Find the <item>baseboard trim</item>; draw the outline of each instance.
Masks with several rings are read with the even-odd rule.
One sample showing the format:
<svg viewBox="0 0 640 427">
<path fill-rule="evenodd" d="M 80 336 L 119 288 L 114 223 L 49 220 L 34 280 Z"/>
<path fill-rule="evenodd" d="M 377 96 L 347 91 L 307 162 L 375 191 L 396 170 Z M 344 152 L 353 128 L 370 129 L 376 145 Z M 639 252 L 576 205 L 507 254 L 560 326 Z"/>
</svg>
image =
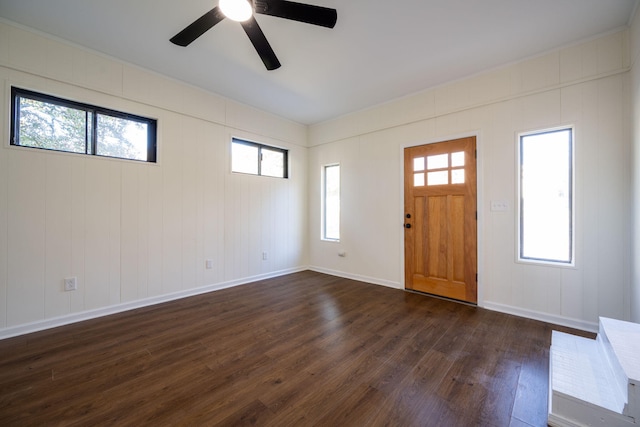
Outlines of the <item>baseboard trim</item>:
<svg viewBox="0 0 640 427">
<path fill-rule="evenodd" d="M 6 328 L 0 331 L 0 340 L 48 329 L 119 313 L 122 312 L 216 291 L 257 281 L 308 270 L 396 289 L 403 289 L 402 283 L 314 266 L 302 266 L 248 277 L 187 290 L 157 296 L 97 309 L 90 310 L 35 322 Z M 594 322 L 589 322 L 511 306 L 486 301 L 479 306 L 486 309 L 505 313 L 595 333 L 598 333 L 598 324 Z"/>
<path fill-rule="evenodd" d="M 210 285 L 142 299 L 110 306 L 81 312 L 7 328 L 0 331 L 0 340 L 53 328 L 110 315 L 167 302 L 220 290 L 249 283 L 281 276 L 302 271 L 308 270 L 307 266 L 277 271 Z"/>
<path fill-rule="evenodd" d="M 598 322 L 590 322 L 582 320 L 561 316 L 521 308 L 498 303 L 489 302 L 485 301 L 481 306 L 486 309 L 527 318 L 553 324 L 572 328 L 594 333 L 598 333 Z"/>
<path fill-rule="evenodd" d="M 574 423 L 570 420 L 557 416 L 553 414 L 549 413 L 548 416 L 547 424 L 551 427 L 583 427 L 581 426 L 583 425 Z"/>
<path fill-rule="evenodd" d="M 308 268 L 309 270 L 348 279 L 360 281 L 372 284 L 384 286 L 397 289 L 403 289 L 402 284 L 398 282 L 385 280 L 366 276 L 348 273 L 341 271 L 333 270 L 320 267 L 316 266 L 309 266 Z"/>
<path fill-rule="evenodd" d="M 497 303 L 487 302 L 486 301 L 478 305 L 481 307 L 490 310 L 541 321 L 548 323 L 572 328 L 594 333 L 598 332 L 598 322 L 591 322 L 530 310 Z M 404 289 L 402 283 L 374 278 L 316 266 L 309 266 L 309 270 L 344 278 L 375 284 L 397 289 Z"/>
</svg>

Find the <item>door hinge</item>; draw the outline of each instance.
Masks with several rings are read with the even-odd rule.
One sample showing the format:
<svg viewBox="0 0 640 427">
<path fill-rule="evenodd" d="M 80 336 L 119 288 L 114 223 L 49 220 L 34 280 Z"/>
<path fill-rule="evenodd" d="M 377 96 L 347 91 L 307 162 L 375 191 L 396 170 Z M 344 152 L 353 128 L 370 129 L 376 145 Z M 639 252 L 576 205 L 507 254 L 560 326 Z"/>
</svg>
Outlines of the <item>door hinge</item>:
<svg viewBox="0 0 640 427">
<path fill-rule="evenodd" d="M 477 283 L 478 280 L 478 275 L 476 272 L 475 279 Z"/>
<path fill-rule="evenodd" d="M 476 222 L 478 218 L 478 213 L 479 212 L 475 211 L 475 218 Z"/>
</svg>

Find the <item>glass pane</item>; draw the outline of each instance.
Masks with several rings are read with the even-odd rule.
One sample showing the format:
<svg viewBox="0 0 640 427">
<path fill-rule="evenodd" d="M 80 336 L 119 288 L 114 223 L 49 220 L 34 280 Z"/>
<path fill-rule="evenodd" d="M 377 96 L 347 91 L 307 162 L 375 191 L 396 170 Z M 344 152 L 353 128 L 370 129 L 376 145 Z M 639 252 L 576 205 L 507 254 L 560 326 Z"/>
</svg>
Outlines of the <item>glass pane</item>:
<svg viewBox="0 0 640 427">
<path fill-rule="evenodd" d="M 97 130 L 96 153 L 97 155 L 147 161 L 148 132 L 148 127 L 147 123 L 101 114 L 97 114 Z"/>
<path fill-rule="evenodd" d="M 85 153 L 86 139 L 86 111 L 63 106 L 51 103 L 20 97 L 19 102 L 20 117 L 18 139 L 18 145 L 78 153 Z"/>
<path fill-rule="evenodd" d="M 442 154 L 440 155 L 427 156 L 427 169 L 429 170 L 436 169 L 449 168 L 448 154 Z"/>
<path fill-rule="evenodd" d="M 448 171 L 438 171 L 436 172 L 430 172 L 426 175 L 428 175 L 427 180 L 427 185 L 431 186 L 434 185 L 443 185 L 448 184 Z"/>
<path fill-rule="evenodd" d="M 284 177 L 284 153 L 280 151 L 276 151 L 262 148 L 261 152 L 262 156 L 261 167 L 261 175 L 275 177 Z"/>
<path fill-rule="evenodd" d="M 465 181 L 465 170 L 463 169 L 453 169 L 451 172 L 451 180 L 452 184 L 463 184 Z"/>
<path fill-rule="evenodd" d="M 417 173 L 415 174 L 414 175 L 414 186 L 424 186 L 425 184 L 425 174 L 423 173 Z"/>
<path fill-rule="evenodd" d="M 465 153 L 463 152 L 456 152 L 451 154 L 451 166 L 454 167 L 460 167 L 465 165 Z"/>
<path fill-rule="evenodd" d="M 234 142 L 232 144 L 232 171 L 235 172 L 253 174 L 258 175 L 258 156 L 259 152 L 258 148 L 259 147 L 240 143 Z"/>
<path fill-rule="evenodd" d="M 521 258 L 527 258 L 568 263 L 572 261 L 572 146 L 571 129 L 549 132 L 521 137 L 521 249 Z"/>
<path fill-rule="evenodd" d="M 340 236 L 340 165 L 332 165 L 330 166 L 325 166 L 324 175 L 325 180 L 324 185 L 324 239 L 339 240 Z"/>
<path fill-rule="evenodd" d="M 425 159 L 424 157 L 420 157 L 418 158 L 414 158 L 414 171 L 423 171 L 425 168 Z"/>
</svg>

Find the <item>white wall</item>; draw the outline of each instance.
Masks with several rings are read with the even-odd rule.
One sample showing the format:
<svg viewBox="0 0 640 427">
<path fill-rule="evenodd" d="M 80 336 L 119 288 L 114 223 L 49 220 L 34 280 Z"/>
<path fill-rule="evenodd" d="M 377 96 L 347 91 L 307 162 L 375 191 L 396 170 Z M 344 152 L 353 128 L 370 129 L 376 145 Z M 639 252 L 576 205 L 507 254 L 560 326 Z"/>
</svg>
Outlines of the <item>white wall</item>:
<svg viewBox="0 0 640 427">
<path fill-rule="evenodd" d="M 403 288 L 402 148 L 406 146 L 449 139 L 464 135 L 478 135 L 479 246 L 479 302 L 481 306 L 589 329 L 594 329 L 599 315 L 625 319 L 630 317 L 630 179 L 631 175 L 629 117 L 629 31 L 621 31 L 411 96 L 310 127 L 309 179 L 310 187 L 310 262 L 314 269 Z M 576 268 L 562 268 L 516 263 L 516 136 L 518 132 L 561 126 L 574 124 L 576 151 Z M 342 166 L 342 238 L 340 244 L 320 241 L 320 173 L 322 165 L 339 161 Z M 489 212 L 490 200 L 507 200 L 511 206 L 508 212 Z M 346 250 L 347 257 L 337 257 L 338 250 Z"/>
<path fill-rule="evenodd" d="M 627 319 L 640 320 L 640 274 L 632 260 L 637 257 L 640 231 L 631 236 L 632 207 L 638 212 L 640 150 L 632 150 L 630 104 L 638 104 L 638 69 L 630 71 L 630 51 L 638 52 L 638 26 L 463 80 L 308 128 L 23 28 L 0 21 L 0 135 L 0 338 L 57 324 L 240 283 L 307 267 L 397 288 L 403 288 L 402 147 L 472 134 L 478 137 L 480 306 L 585 328 L 593 328 L 599 315 Z M 517 132 L 570 124 L 576 125 L 576 269 L 523 265 L 515 262 L 515 153 Z M 8 92 L 10 84 L 159 119 L 159 164 L 153 165 L 8 147 Z M 233 134 L 290 149 L 291 179 L 283 180 L 237 175 L 229 173 L 229 138 Z M 320 241 L 320 166 L 336 162 L 342 165 L 342 242 Z M 490 200 L 508 200 L 512 209 L 506 213 L 489 211 Z M 79 291 L 62 292 L 63 279 L 68 276 L 78 276 Z M 214 260 L 214 270 L 204 269 L 204 259 Z M 633 140 L 638 144 L 638 123 L 634 120 Z M 269 261 L 261 261 L 262 251 L 269 252 Z"/>
<path fill-rule="evenodd" d="M 631 272 L 632 276 L 631 285 L 631 320 L 640 324 L 640 262 L 638 261 L 640 256 L 640 213 L 640 120 L 638 119 L 640 112 L 640 62 L 638 61 L 640 57 L 640 14 L 637 10 L 630 29 L 630 40 L 631 62 L 632 67 L 631 74 L 632 130 L 632 169 L 633 173 L 632 178 L 632 229 L 631 236 L 632 240 L 631 257 Z"/>
<path fill-rule="evenodd" d="M 0 22 L 0 133 L 2 140 L 0 147 L 0 337 L 212 289 L 307 267 L 307 128 L 223 98 L 5 22 Z M 43 151 L 8 146 L 10 85 L 159 119 L 158 165 Z M 231 174 L 229 152 L 231 134 L 290 149 L 290 176 L 289 180 Z M 78 291 L 63 292 L 63 277 L 78 276 Z M 213 259 L 213 270 L 205 269 L 205 259 Z M 262 251 L 268 252 L 268 260 L 262 261 Z"/>
</svg>

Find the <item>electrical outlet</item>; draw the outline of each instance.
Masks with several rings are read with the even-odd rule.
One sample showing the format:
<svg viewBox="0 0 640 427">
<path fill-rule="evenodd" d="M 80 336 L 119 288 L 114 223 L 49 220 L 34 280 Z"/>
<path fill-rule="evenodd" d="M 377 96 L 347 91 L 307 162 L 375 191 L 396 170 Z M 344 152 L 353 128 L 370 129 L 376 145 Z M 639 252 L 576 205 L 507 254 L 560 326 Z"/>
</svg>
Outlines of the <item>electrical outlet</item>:
<svg viewBox="0 0 640 427">
<path fill-rule="evenodd" d="M 208 258 L 205 262 L 205 265 L 206 269 L 212 269 L 213 267 L 213 260 L 209 259 Z"/>
<path fill-rule="evenodd" d="M 262 255 L 262 260 L 268 260 L 268 254 L 267 252 L 263 252 Z"/>
<path fill-rule="evenodd" d="M 75 277 L 64 278 L 64 287 L 65 291 L 72 291 L 77 290 L 77 278 Z"/>
</svg>

